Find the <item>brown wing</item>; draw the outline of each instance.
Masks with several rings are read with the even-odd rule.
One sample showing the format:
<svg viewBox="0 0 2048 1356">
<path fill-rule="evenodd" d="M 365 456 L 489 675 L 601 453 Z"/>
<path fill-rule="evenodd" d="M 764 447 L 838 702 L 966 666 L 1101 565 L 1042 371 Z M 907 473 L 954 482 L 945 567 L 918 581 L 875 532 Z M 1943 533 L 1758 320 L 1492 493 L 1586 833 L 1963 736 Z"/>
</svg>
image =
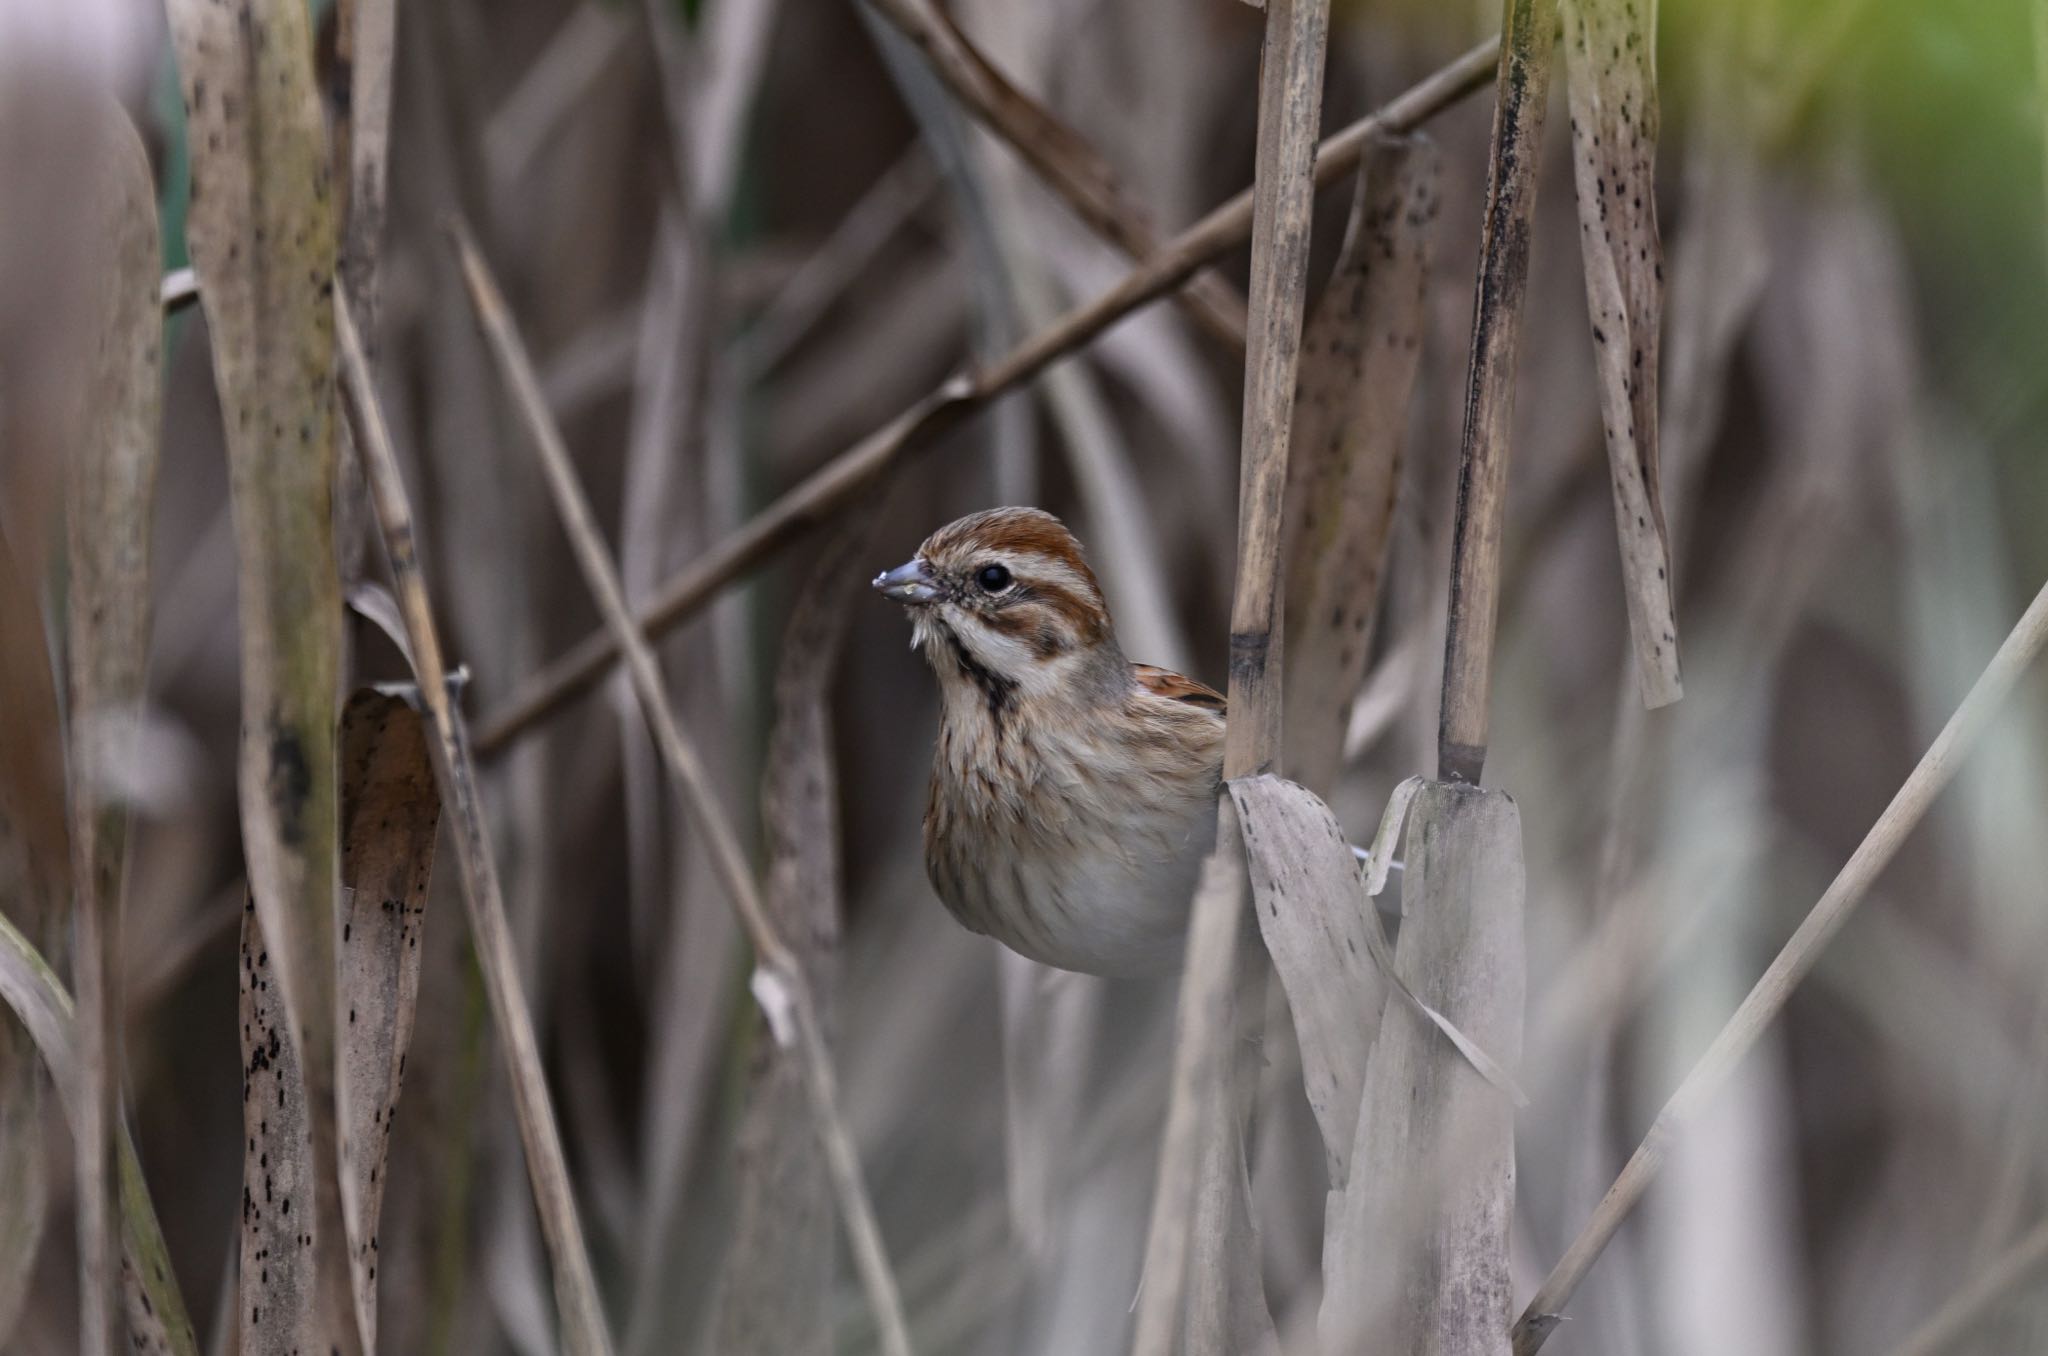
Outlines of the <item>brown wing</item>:
<svg viewBox="0 0 2048 1356">
<path fill-rule="evenodd" d="M 1211 688 L 1177 673 L 1155 666 L 1139 663 L 1132 663 L 1133 676 L 1139 685 L 1158 696 L 1221 712 L 1226 710 L 1226 699 Z"/>
</svg>

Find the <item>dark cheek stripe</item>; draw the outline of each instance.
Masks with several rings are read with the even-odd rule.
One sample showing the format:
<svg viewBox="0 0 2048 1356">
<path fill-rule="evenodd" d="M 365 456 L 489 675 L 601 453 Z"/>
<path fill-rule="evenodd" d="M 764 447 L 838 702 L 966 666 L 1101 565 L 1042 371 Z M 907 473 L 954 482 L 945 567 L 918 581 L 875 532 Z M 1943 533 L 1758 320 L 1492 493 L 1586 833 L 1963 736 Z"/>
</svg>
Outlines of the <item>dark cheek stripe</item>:
<svg viewBox="0 0 2048 1356">
<path fill-rule="evenodd" d="M 972 656 L 951 627 L 940 625 L 941 629 L 955 659 L 962 671 L 981 691 L 987 703 L 990 716 L 1000 730 L 1002 719 L 1014 703 L 1017 686 L 1016 682 L 987 668 Z"/>
</svg>

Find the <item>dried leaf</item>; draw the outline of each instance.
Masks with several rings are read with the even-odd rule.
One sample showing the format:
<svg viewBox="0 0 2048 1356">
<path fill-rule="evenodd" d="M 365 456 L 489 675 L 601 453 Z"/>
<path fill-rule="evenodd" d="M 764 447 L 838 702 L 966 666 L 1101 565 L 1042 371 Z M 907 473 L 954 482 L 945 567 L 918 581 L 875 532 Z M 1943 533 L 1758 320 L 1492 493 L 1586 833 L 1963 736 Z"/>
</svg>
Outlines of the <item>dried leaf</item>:
<svg viewBox="0 0 2048 1356">
<path fill-rule="evenodd" d="M 1294 778 L 1314 790 L 1329 791 L 1340 765 L 1347 712 L 1363 679 L 1387 556 L 1411 400 L 1420 364 L 1424 290 L 1438 204 L 1439 158 L 1433 146 L 1420 138 L 1380 135 L 1368 143 L 1344 245 L 1303 335 L 1293 416 L 1286 516 L 1287 769 Z"/>
<path fill-rule="evenodd" d="M 161 265 L 153 181 L 145 148 L 125 111 L 110 101 L 100 112 L 100 295 L 83 439 L 68 464 L 68 773 L 76 951 L 73 966 L 80 1010 L 80 1056 L 86 1083 L 76 1162 L 79 1185 L 81 1287 L 88 1297 L 81 1345 L 87 1353 L 113 1350 L 118 1239 L 115 1221 L 114 1127 L 118 1124 L 121 996 L 116 992 L 129 808 L 116 791 L 140 754 L 135 738 L 142 717 L 150 607 L 150 543 L 159 447 L 161 314 L 158 293 Z"/>
<path fill-rule="evenodd" d="M 295 0 L 174 0 L 168 10 L 180 68 L 193 159 L 188 238 L 206 309 L 225 428 L 239 568 L 243 711 L 239 782 L 244 846 L 259 928 L 245 927 L 245 946 L 266 957 L 258 1011 L 245 1010 L 244 1023 L 268 1025 L 272 1081 L 303 1073 L 305 1113 L 271 1127 L 288 1153 L 306 1147 L 311 1156 L 294 1188 L 297 1213 L 274 1241 L 305 1240 L 294 1254 L 244 1258 L 243 1283 L 262 1287 L 265 1261 L 283 1313 L 303 1326 L 247 1321 L 259 1303 L 243 1304 L 245 1351 L 360 1349 L 347 1265 L 334 1138 L 336 829 L 335 738 L 341 603 L 333 531 L 336 462 L 332 380 L 335 237 L 325 133 L 315 85 L 308 11 Z M 313 1266 L 319 1303 L 302 1309 L 286 1264 Z M 245 1243 L 267 1236 L 245 1230 Z"/>
<path fill-rule="evenodd" d="M 1377 924 L 1357 860 L 1329 807 L 1304 787 L 1269 774 L 1228 783 L 1242 829 L 1258 926 L 1286 994 L 1301 1051 L 1304 1088 L 1324 1141 L 1332 1189 L 1341 1189 L 1347 1180 L 1368 1055 L 1379 1030 L 1387 988 L 1370 953 Z"/>
<path fill-rule="evenodd" d="M 340 1158 L 358 1317 L 367 1351 L 375 1348 L 377 1241 L 390 1136 L 412 1032 L 420 979 L 422 931 L 441 805 L 421 716 L 401 697 L 365 690 L 352 696 L 342 714 L 342 877 L 344 893 L 339 980 L 345 1017 L 339 1038 L 341 1104 L 347 1117 L 341 1128 Z"/>
<path fill-rule="evenodd" d="M 1655 72 L 1655 5 L 1634 0 L 1564 0 L 1565 41 L 1581 245 L 1639 691 L 1647 707 L 1665 706 L 1683 695 L 1658 463 L 1658 394 L 1659 336 L 1663 305 L 1663 257 L 1656 216 L 1655 171 L 1660 113 Z"/>
<path fill-rule="evenodd" d="M 1367 1069 L 1348 1189 L 1331 1210 L 1324 1260 L 1325 1301 L 1319 1322 L 1326 1351 L 1356 1350 L 1368 1332 L 1375 1350 L 1506 1354 L 1511 1299 L 1506 1250 L 1514 1200 L 1513 1117 L 1510 1105 L 1433 1026 L 1413 1013 L 1385 1018 Z M 1459 783 L 1431 782 L 1418 793 L 1410 821 L 1402 928 L 1393 964 L 1420 1001 L 1443 1013 L 1479 1045 L 1511 1061 L 1519 1057 L 1524 983 L 1522 930 L 1523 876 L 1519 814 L 1508 796 Z"/>
</svg>

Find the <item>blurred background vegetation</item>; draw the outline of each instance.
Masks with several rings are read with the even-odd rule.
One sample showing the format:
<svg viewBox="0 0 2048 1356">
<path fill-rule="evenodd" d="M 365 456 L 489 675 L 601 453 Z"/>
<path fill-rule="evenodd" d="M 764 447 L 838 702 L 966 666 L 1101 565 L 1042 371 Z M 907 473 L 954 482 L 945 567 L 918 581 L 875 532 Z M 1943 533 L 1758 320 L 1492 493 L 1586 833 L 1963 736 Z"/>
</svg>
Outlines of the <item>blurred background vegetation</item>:
<svg viewBox="0 0 2048 1356">
<path fill-rule="evenodd" d="M 1519 1302 L 1578 1229 L 1654 1112 L 1887 801 L 2048 571 L 2048 239 L 2036 9 L 2016 0 L 1670 0 L 1660 14 L 1660 189 L 1667 267 L 1664 477 L 1688 684 L 1683 703 L 1646 716 L 1635 704 L 1558 83 L 1539 200 L 1517 400 L 1490 782 L 1517 797 L 1528 855 L 1529 1001 L 1514 1264 Z M 947 97 L 914 49 L 849 0 L 407 0 L 399 4 L 376 357 L 445 642 L 483 726 L 527 677 L 600 625 L 474 320 L 442 223 L 459 215 L 496 271 L 636 601 L 956 371 L 988 363 L 1128 266 Z M 1589 1278 L 1552 1352 L 1890 1352 L 2048 1213 L 2048 692 L 2036 674 Z M 844 906 L 830 1005 L 842 1095 L 920 1352 L 1125 1351 L 1164 1099 L 1172 986 L 1033 972 L 952 923 L 925 885 L 918 840 L 936 699 L 895 608 L 857 595 L 829 695 Z M 498 864 L 598 1281 L 621 1351 L 709 1351 L 734 1239 L 748 1070 L 764 1041 L 738 929 L 623 681 L 614 678 L 479 758 Z M 182 1291 L 211 1350 L 229 1350 L 243 1145 L 235 979 L 244 881 L 235 777 L 240 682 L 227 470 L 202 306 L 167 315 L 149 690 L 123 948 L 128 1114 Z M 1223 685 L 1228 635 L 1242 357 L 1163 301 L 954 431 L 853 511 L 874 516 L 863 554 L 833 566 L 865 579 L 962 511 L 1031 502 L 1060 513 L 1092 549 L 1130 654 Z M 380 1285 L 385 1350 L 475 1353 L 555 1350 L 548 1272 L 452 865 L 446 853 L 428 907 L 418 1026 L 389 1162 Z M 166 270 L 186 266 L 187 136 L 165 20 L 147 0 L 0 3 L 0 534 L 46 605 L 63 573 L 54 446 L 35 432 L 52 334 L 78 295 L 61 247 L 86 176 L 63 148 L 72 86 L 111 85 L 136 117 L 157 175 Z M 1251 182 L 1261 16 L 1238 0 L 952 0 L 951 17 L 994 64 L 1090 140 L 1168 235 Z M 1431 120 L 1443 195 L 1387 585 L 1333 803 L 1355 841 L 1368 841 L 1391 786 L 1433 766 L 1454 481 L 1492 98 L 1481 91 Z M 831 529 L 806 534 L 659 643 L 671 693 L 752 846 L 787 619 Z M 1271 1033 L 1254 1179 L 1268 1297 L 1290 1350 L 1313 1335 L 1325 1184 L 1283 1024 Z M 1349 123 L 1498 30 L 1495 5 L 1343 1 L 1332 14 L 1324 131 Z M 51 1102 L 28 1244 L 0 1345 L 25 1356 L 78 1349 L 69 1139 Z M 2048 1248 L 1952 1350 L 2048 1351 Z M 825 1295 L 840 1350 L 874 1349 L 872 1321 L 845 1264 Z M 384 629 L 350 614 L 354 680 L 410 676 Z M 1342 235 L 1348 191 L 1320 198 L 1311 296 Z M 333 6 L 314 5 L 322 74 L 338 104 Z M 9 857 L 0 900 L 21 921 L 26 878 Z M 0 688 L 0 725 L 33 719 Z"/>
</svg>

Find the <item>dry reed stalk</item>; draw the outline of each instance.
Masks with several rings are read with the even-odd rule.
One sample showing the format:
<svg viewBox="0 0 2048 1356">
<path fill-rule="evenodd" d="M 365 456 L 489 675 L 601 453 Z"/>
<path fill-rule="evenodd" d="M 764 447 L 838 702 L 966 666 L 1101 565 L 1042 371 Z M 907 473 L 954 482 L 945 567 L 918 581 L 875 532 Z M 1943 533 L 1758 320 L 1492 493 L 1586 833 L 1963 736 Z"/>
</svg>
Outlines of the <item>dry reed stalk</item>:
<svg viewBox="0 0 2048 1356">
<path fill-rule="evenodd" d="M 891 1356 L 909 1356 L 911 1348 L 898 1290 L 862 1178 L 856 1148 L 839 1108 L 835 1073 L 808 982 L 796 956 L 774 925 L 737 837 L 702 764 L 675 721 L 657 665 L 626 604 L 617 574 L 571 464 L 565 443 L 546 406 L 538 380 L 500 292 L 466 232 L 458 224 L 454 235 L 470 297 L 497 364 L 538 452 L 567 535 L 616 642 L 622 646 L 641 706 L 679 793 L 693 808 L 720 880 L 757 954 L 754 988 L 779 1042 L 793 1044 L 802 1056 L 815 1127 L 828 1162 L 856 1264 L 880 1327 L 883 1349 Z"/>
<path fill-rule="evenodd" d="M 145 694 L 150 607 L 151 530 L 159 453 L 162 318 L 156 292 L 161 265 L 153 181 L 141 138 L 123 110 L 104 105 L 95 137 L 102 157 L 102 284 L 83 442 L 70 459 L 67 491 L 68 765 L 74 932 L 73 974 L 78 1004 L 79 1057 L 85 1083 L 79 1102 L 76 1150 L 82 1353 L 111 1354 L 119 1340 L 116 1128 L 121 1121 L 122 905 L 126 881 L 129 810 L 116 788 L 134 768 Z"/>
<path fill-rule="evenodd" d="M 1582 256 L 1621 553 L 1624 588 L 1639 693 L 1648 708 L 1665 706 L 1682 696 L 1675 612 L 1658 461 L 1658 380 L 1664 273 L 1657 219 L 1655 168 L 1660 119 L 1655 61 L 1655 6 L 1633 0 L 1563 0 L 1568 90 Z"/>
<path fill-rule="evenodd" d="M 1478 784 L 1488 740 L 1491 659 L 1495 636 L 1515 366 L 1555 32 L 1555 0 L 1505 0 L 1497 86 L 1459 470 L 1448 631 L 1439 731 L 1438 776 Z"/>
<path fill-rule="evenodd" d="M 956 378 L 851 447 L 770 504 L 741 529 L 667 579 L 635 618 L 642 632 L 658 636 L 695 612 L 733 580 L 758 565 L 804 530 L 832 516 L 904 452 L 929 446 L 937 434 L 1095 338 L 1132 311 L 1175 290 L 1204 265 L 1248 239 L 1252 224 L 1252 192 L 1247 189 L 1143 259 L 1118 285 L 1031 336 L 1000 361 L 968 378 Z M 1495 63 L 1497 44 L 1488 41 L 1427 77 L 1376 111 L 1327 139 L 1316 157 L 1316 184 L 1324 188 L 1355 168 L 1375 133 L 1408 131 L 1482 86 Z M 600 629 L 534 675 L 478 724 L 477 752 L 486 757 L 503 749 L 514 737 L 587 689 L 618 660 L 617 642 Z"/>
<path fill-rule="evenodd" d="M 1011 82 L 961 31 L 949 13 L 925 0 L 868 0 L 870 6 L 914 45 L 949 92 L 973 116 L 1010 146 L 1046 187 L 1052 190 L 1085 224 L 1137 262 L 1159 251 L 1160 239 L 1146 209 L 1126 192 L 1113 166 L 1085 137 Z M 1189 281 L 1179 298 L 1191 317 L 1227 348 L 1242 350 L 1246 343 L 1246 306 L 1219 275 L 1202 271 Z"/>
<path fill-rule="evenodd" d="M 287 0 L 178 1 L 168 7 L 193 148 L 188 238 L 205 299 L 228 449 L 241 613 L 243 711 L 239 780 L 244 842 L 257 921 L 281 985 L 283 1035 L 295 1049 L 307 1099 L 305 1189 L 293 1229 L 306 1240 L 288 1255 L 268 1258 L 272 1274 L 308 1265 L 310 1282 L 303 1290 L 280 1280 L 295 1305 L 263 1324 L 259 1306 L 242 1307 L 244 1351 L 362 1350 L 351 1296 L 335 1142 L 335 906 L 337 890 L 335 740 L 341 609 L 331 511 L 336 480 L 332 324 L 336 232 L 307 13 Z M 243 1278 L 259 1277 L 265 1259 L 244 1253 Z M 260 1191 L 263 1169 L 251 1159 L 246 1184 Z"/>
<path fill-rule="evenodd" d="M 197 1341 L 170 1266 L 169 1256 L 127 1126 L 117 1113 L 113 1135 L 122 1267 L 121 1278 L 130 1349 L 152 1356 L 197 1356 Z M 0 912 L 0 1002 L 9 1007 L 31 1035 L 76 1135 L 82 1127 L 87 1090 L 78 1052 L 80 1038 L 72 999 L 40 953 L 4 914 Z"/>
<path fill-rule="evenodd" d="M 1965 698 L 1830 885 L 1666 1103 L 1594 1213 L 1529 1302 L 1515 1328 L 1515 1356 L 1533 1356 L 1554 1327 L 1560 1311 L 1660 1169 L 1675 1138 L 1720 1088 L 1782 1008 L 1957 770 L 2001 702 L 2048 641 L 2048 586 L 2044 586 L 1996 652 Z"/>
<path fill-rule="evenodd" d="M 1343 758 L 1342 731 L 1365 672 L 1389 547 L 1412 396 L 1420 367 L 1423 302 L 1438 202 L 1439 156 L 1420 138 L 1387 137 L 1372 140 L 1360 168 L 1358 189 L 1341 254 L 1305 328 L 1294 412 L 1287 509 L 1286 651 L 1291 680 L 1286 695 L 1287 765 L 1294 778 L 1318 794 L 1328 794 Z"/>
<path fill-rule="evenodd" d="M 1283 533 L 1290 436 L 1302 332 L 1328 19 L 1328 0 L 1273 0 L 1266 13 L 1259 96 L 1258 145 L 1252 209 L 1250 312 L 1241 459 L 1236 582 L 1232 610 L 1224 775 L 1229 780 L 1271 771 L 1281 755 Z M 1194 900 L 1177 1022 L 1170 1099 L 1146 1250 L 1146 1283 L 1134 1345 L 1136 1356 L 1161 1356 L 1172 1347 L 1183 1292 L 1192 1291 L 1198 1307 L 1188 1318 L 1190 1348 L 1210 1351 L 1239 1340 L 1252 1322 L 1271 1330 L 1260 1293 L 1257 1314 L 1205 1315 L 1206 1302 L 1257 1276 L 1257 1258 L 1232 1257 L 1232 1223 L 1249 1205 L 1233 1084 L 1238 1017 L 1233 1000 L 1258 960 L 1240 956 L 1246 884 L 1237 817 L 1219 803 L 1217 841 Z M 1202 1202 L 1222 1199 L 1221 1222 Z M 1204 1221 L 1194 1237 L 1182 1241 L 1195 1217 Z"/>
<path fill-rule="evenodd" d="M 343 387 L 415 662 L 414 672 L 433 730 L 432 752 L 443 803 L 454 808 L 454 841 L 477 959 L 507 1069 L 521 1141 L 550 1258 L 563 1346 L 574 1356 L 610 1356 L 612 1349 L 518 970 L 502 892 L 490 846 L 463 720 L 450 695 L 447 670 L 417 555 L 413 515 L 368 364 L 345 299 L 338 299 L 335 312 Z"/>
<path fill-rule="evenodd" d="M 1514 1193 L 1512 1104 L 1422 1013 L 1440 1014 L 1475 1047 L 1512 1064 L 1519 1058 L 1523 977 L 1520 814 L 1506 796 L 1458 782 L 1422 783 L 1410 819 L 1400 934 L 1389 970 L 1420 1010 L 1384 1020 L 1365 1072 L 1348 1188 L 1331 1209 L 1324 1263 L 1324 1301 L 1318 1325 L 1326 1351 L 1354 1350 L 1367 1333 L 1390 1350 L 1455 1353 L 1505 1352 L 1511 1303 L 1507 1257 Z"/>
</svg>

